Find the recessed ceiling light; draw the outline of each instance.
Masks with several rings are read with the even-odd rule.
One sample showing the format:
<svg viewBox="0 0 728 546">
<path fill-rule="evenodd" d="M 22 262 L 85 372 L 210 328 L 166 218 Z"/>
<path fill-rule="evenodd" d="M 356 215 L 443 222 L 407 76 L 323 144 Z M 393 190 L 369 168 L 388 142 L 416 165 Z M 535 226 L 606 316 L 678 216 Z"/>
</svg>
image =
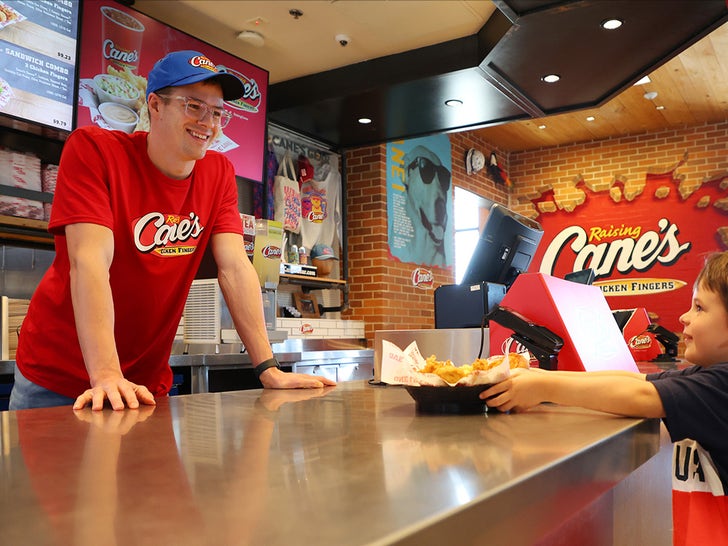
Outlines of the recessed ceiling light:
<svg viewBox="0 0 728 546">
<path fill-rule="evenodd" d="M 546 125 L 542 124 L 537 127 L 541 130 L 546 129 Z"/>
<path fill-rule="evenodd" d="M 659 94 L 655 91 L 649 91 L 651 92 L 646 92 L 643 96 L 645 99 L 650 100 L 654 100 L 658 95 Z"/>
<path fill-rule="evenodd" d="M 651 83 L 649 76 L 645 76 L 639 80 L 632 85 L 638 86 L 636 85 L 643 85 L 649 83 Z"/>
<path fill-rule="evenodd" d="M 595 117 L 593 116 L 587 116 L 586 119 L 586 121 L 591 122 L 595 120 Z"/>
<path fill-rule="evenodd" d="M 623 21 L 619 19 L 613 18 L 615 19 L 608 19 L 602 22 L 600 26 L 606 30 L 613 30 L 617 29 L 623 25 Z"/>
<path fill-rule="evenodd" d="M 237 35 L 237 39 L 241 41 L 251 45 L 255 47 L 262 47 L 265 42 L 264 38 L 261 34 L 256 31 L 250 30 L 244 30 Z"/>
<path fill-rule="evenodd" d="M 458 99 L 449 99 L 445 101 L 445 105 L 449 107 L 458 107 L 463 105 L 463 101 L 462 101 Z"/>
<path fill-rule="evenodd" d="M 365 125 L 368 124 L 372 123 L 372 121 L 371 119 L 366 117 L 363 117 L 358 119 L 358 123 Z"/>
<path fill-rule="evenodd" d="M 554 83 L 559 81 L 561 77 L 557 74 L 549 74 L 547 75 L 546 75 L 541 78 L 544 82 L 549 83 Z"/>
</svg>

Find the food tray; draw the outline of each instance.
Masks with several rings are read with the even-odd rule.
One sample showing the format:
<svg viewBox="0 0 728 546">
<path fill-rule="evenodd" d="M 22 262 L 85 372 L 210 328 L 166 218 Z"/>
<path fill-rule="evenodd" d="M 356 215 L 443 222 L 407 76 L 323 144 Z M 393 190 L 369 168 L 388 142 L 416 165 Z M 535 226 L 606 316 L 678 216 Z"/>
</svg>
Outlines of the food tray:
<svg viewBox="0 0 728 546">
<path fill-rule="evenodd" d="M 417 412 L 431 414 L 481 414 L 487 411 L 486 401 L 479 398 L 479 394 L 487 389 L 490 385 L 460 386 L 451 387 L 447 386 L 413 386 L 409 385 L 405 388 L 415 401 Z"/>
</svg>

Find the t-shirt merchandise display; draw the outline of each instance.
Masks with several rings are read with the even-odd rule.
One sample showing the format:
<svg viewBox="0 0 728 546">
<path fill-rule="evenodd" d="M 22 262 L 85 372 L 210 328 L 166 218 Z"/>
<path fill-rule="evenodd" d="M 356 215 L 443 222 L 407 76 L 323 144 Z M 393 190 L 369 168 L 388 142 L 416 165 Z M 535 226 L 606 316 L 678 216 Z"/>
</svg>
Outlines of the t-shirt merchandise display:
<svg viewBox="0 0 728 546">
<path fill-rule="evenodd" d="M 22 327 L 16 359 L 19 369 L 30 381 L 67 397 L 76 397 L 90 386 L 76 331 L 70 289 L 69 260 L 63 227 L 75 223 L 93 223 L 113 230 L 114 254 L 109 274 L 114 300 L 116 344 L 124 376 L 134 383 L 146 385 L 155 396 L 167 394 L 172 384 L 172 373 L 168 363 L 170 351 L 184 307 L 186 296 L 211 236 L 216 233 L 229 232 L 243 234 L 238 210 L 236 182 L 232 165 L 222 154 L 209 151 L 203 159 L 197 161 L 192 174 L 185 181 L 167 178 L 150 161 L 146 153 L 147 132 L 128 134 L 87 126 L 73 132 L 66 142 L 61 160 L 49 229 L 55 237 L 56 257 L 48 272 L 37 288 Z M 53 316 L 55 320 L 45 321 L 44 316 Z"/>
<path fill-rule="evenodd" d="M 341 233 L 341 177 L 338 165 L 338 157 L 332 156 L 327 163 L 322 165 L 319 172 L 313 177 L 302 183 L 301 190 L 302 218 L 301 232 L 303 246 L 310 249 L 319 243 L 336 249 L 340 249 Z"/>
<path fill-rule="evenodd" d="M 342 176 L 340 170 L 340 156 L 326 147 L 283 129 L 272 126 L 269 129 L 269 148 L 273 150 L 279 163 L 292 162 L 295 173 L 290 173 L 290 178 L 297 181 L 300 192 L 300 228 L 286 231 L 286 244 L 304 248 L 308 253 L 317 244 L 333 247 L 337 256 L 341 256 L 342 232 Z M 276 217 L 285 217 L 281 200 L 277 199 L 275 204 L 276 208 Z"/>
<path fill-rule="evenodd" d="M 648 375 L 647 379 L 653 383 L 659 393 L 665 412 L 664 423 L 674 444 L 672 461 L 673 517 L 673 543 L 677 545 L 718 544 L 728 544 L 728 433 L 728 418 L 724 410 L 728 405 L 728 362 L 705 367 L 694 366 L 678 371 L 668 371 Z"/>
</svg>

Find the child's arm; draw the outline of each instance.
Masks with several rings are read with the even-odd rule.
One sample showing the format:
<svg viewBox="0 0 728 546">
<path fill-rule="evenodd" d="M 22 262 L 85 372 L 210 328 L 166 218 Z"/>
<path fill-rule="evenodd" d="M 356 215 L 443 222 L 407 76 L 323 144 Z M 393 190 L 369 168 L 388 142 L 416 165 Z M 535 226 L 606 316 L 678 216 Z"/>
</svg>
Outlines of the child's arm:
<svg viewBox="0 0 728 546">
<path fill-rule="evenodd" d="M 665 416 L 661 400 L 655 387 L 645 379 L 645 374 L 619 371 L 589 372 L 570 372 L 531 370 L 512 370 L 509 378 L 481 393 L 480 397 L 487 400 L 488 406 L 504 411 L 524 411 L 543 402 L 550 402 L 562 405 L 575 406 L 627 416 L 659 418 Z"/>
</svg>

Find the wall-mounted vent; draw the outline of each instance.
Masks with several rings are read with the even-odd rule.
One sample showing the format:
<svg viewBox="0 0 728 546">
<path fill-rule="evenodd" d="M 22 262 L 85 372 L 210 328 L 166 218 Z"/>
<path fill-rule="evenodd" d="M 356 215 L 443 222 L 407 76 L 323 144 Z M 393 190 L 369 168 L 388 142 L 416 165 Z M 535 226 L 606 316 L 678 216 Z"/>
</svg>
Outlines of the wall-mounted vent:
<svg viewBox="0 0 728 546">
<path fill-rule="evenodd" d="M 221 296 L 219 285 L 217 279 L 203 279 L 193 281 L 187 299 L 184 310 L 184 342 L 188 344 L 213 343 L 220 344 L 221 320 L 221 306 L 220 302 Z"/>
</svg>

